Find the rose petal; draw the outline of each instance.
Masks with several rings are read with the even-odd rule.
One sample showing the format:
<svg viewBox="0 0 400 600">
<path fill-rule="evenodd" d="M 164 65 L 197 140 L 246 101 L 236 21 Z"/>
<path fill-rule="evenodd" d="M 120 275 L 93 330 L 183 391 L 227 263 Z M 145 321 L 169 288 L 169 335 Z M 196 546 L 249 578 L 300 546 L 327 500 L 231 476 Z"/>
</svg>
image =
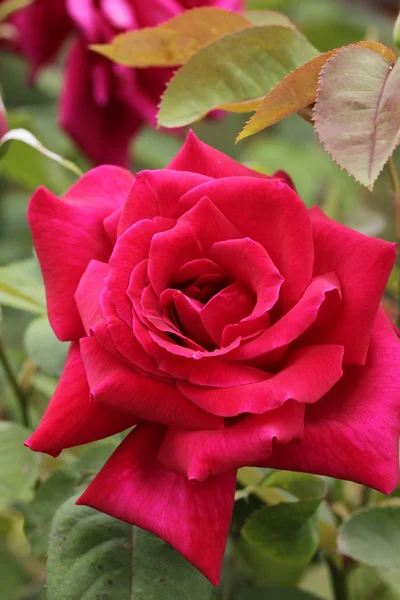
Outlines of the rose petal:
<svg viewBox="0 0 400 600">
<path fill-rule="evenodd" d="M 188 171 L 204 175 L 213 178 L 219 178 L 237 176 L 242 176 L 266 179 L 266 176 L 250 169 L 237 162 L 223 153 L 200 141 L 194 133 L 190 131 L 187 136 L 184 145 L 168 166 L 168 168 L 178 171 Z"/>
<path fill-rule="evenodd" d="M 151 219 L 157 216 L 170 218 L 174 218 L 178 216 L 177 209 L 179 199 L 188 191 L 195 187 L 208 181 L 207 177 L 193 173 L 182 172 L 178 173 L 172 170 L 162 169 L 163 170 L 143 171 L 137 173 L 135 183 L 132 187 L 124 206 L 119 227 L 118 235 L 122 234 L 132 225 L 143 219 Z"/>
<path fill-rule="evenodd" d="M 184 478 L 164 468 L 158 460 L 157 455 L 164 432 L 164 427 L 147 423 L 138 426 L 123 442 L 79 499 L 77 504 L 84 504 L 145 529 L 160 537 L 173 547 L 215 584 L 219 584 L 219 577 L 231 520 L 236 484 L 236 471 L 209 478 L 204 482 L 189 482 Z"/>
<path fill-rule="evenodd" d="M 53 0 L 42 0 L 39 2 L 35 2 L 12 15 L 12 22 L 18 30 L 18 45 L 22 54 L 27 57 L 30 63 L 31 69 L 30 80 L 34 81 L 38 71 L 41 67 L 51 62 L 55 57 L 66 38 L 72 30 L 73 24 L 67 13 L 66 9 L 63 2 L 56 2 Z"/>
<path fill-rule="evenodd" d="M 100 296 L 105 286 L 105 278 L 108 276 L 110 269 L 108 264 L 94 260 L 91 260 L 78 285 L 75 295 L 75 299 L 77 306 L 86 334 L 90 335 L 93 328 L 100 323 L 104 322 L 104 318 L 101 309 L 100 300 Z"/>
<path fill-rule="evenodd" d="M 132 303 L 127 293 L 132 272 L 137 265 L 148 257 L 151 242 L 157 233 L 173 227 L 175 223 L 174 220 L 157 217 L 152 220 L 146 219 L 138 222 L 132 226 L 122 235 L 118 239 L 109 262 L 110 268 L 110 273 L 107 279 L 107 286 L 118 313 L 123 320 L 130 326 L 132 322 Z"/>
<path fill-rule="evenodd" d="M 85 338 L 80 341 L 83 361 L 92 397 L 95 403 L 103 404 L 112 408 L 116 407 L 138 417 L 142 420 L 149 420 L 164 424 L 185 428 L 221 428 L 222 420 L 209 415 L 186 399 L 184 395 L 177 389 L 175 385 L 144 376 L 120 362 L 102 348 L 94 339 Z"/>
<path fill-rule="evenodd" d="M 180 202 L 180 210 L 184 213 L 198 204 L 205 195 L 242 235 L 234 237 L 249 237 L 264 248 L 284 279 L 281 291 L 284 311 L 288 310 L 300 299 L 312 277 L 314 255 L 311 225 L 306 207 L 294 191 L 279 179 L 258 179 L 251 177 L 228 177 L 200 185 L 183 196 Z"/>
<path fill-rule="evenodd" d="M 74 43 L 68 56 L 64 86 L 61 99 L 60 114 L 60 124 L 71 136 L 95 164 L 109 163 L 124 166 L 128 164 L 128 152 L 130 139 L 139 128 L 141 121 L 125 102 L 118 97 L 118 80 L 114 74 L 112 64 L 88 49 L 86 41 L 79 40 Z M 99 98 L 95 98 L 94 76 L 97 64 L 103 64 L 110 81 L 108 85 L 112 95 L 106 101 L 99 103 Z"/>
<path fill-rule="evenodd" d="M 207 197 L 203 197 L 177 221 L 175 226 L 171 229 L 154 235 L 150 246 L 148 272 L 150 282 L 154 291 L 158 296 L 168 287 L 174 276 L 186 262 L 206 257 L 206 255 L 213 243 L 226 239 L 241 237 L 240 233 L 211 201 Z"/>
<path fill-rule="evenodd" d="M 341 296 L 340 282 L 334 273 L 327 273 L 313 279 L 300 300 L 292 309 L 277 321 L 268 329 L 256 337 L 243 342 L 237 349 L 233 349 L 230 353 L 226 355 L 225 360 L 247 360 L 256 359 L 257 364 L 267 369 L 274 365 L 277 350 L 285 349 L 290 343 L 298 339 L 317 319 L 320 311 L 327 299 L 334 295 L 335 304 L 339 304 Z M 283 355 L 278 353 L 279 359 Z"/>
<path fill-rule="evenodd" d="M 290 353 L 280 371 L 275 375 L 265 373 L 265 380 L 257 383 L 222 389 L 199 387 L 186 382 L 177 382 L 178 388 L 193 402 L 208 412 L 225 417 L 232 417 L 245 412 L 259 414 L 282 406 L 288 399 L 293 399 L 301 403 L 312 403 L 317 401 L 328 392 L 335 383 L 340 379 L 342 372 L 343 347 L 331 345 L 319 345 L 306 347 Z"/>
<path fill-rule="evenodd" d="M 77 340 L 84 332 L 75 302 L 74 295 L 80 280 L 91 259 L 107 262 L 111 252 L 111 246 L 103 226 L 103 220 L 109 212 L 107 204 L 86 202 L 83 189 L 81 202 L 75 197 L 68 196 L 64 199 L 59 199 L 41 186 L 34 194 L 29 204 L 28 219 L 45 283 L 49 320 L 57 336 L 62 340 Z M 97 176 L 101 176 L 102 169 L 98 169 Z M 92 178 L 97 174 L 91 173 Z"/>
<path fill-rule="evenodd" d="M 56 457 L 63 449 L 88 443 L 113 435 L 133 426 L 138 422 L 131 414 L 122 413 L 118 410 L 95 404 L 90 401 L 89 389 L 78 343 L 71 343 L 65 366 L 60 380 L 56 390 L 37 429 L 26 442 L 27 447 L 35 451 L 47 453 Z"/>
<path fill-rule="evenodd" d="M 200 311 L 200 316 L 206 330 L 215 343 L 217 347 L 222 347 L 222 335 L 225 329 L 231 324 L 236 324 L 242 321 L 254 311 L 255 300 L 242 283 L 238 281 L 225 288 L 208 301 L 204 308 Z M 235 335 L 231 341 L 234 341 Z"/>
<path fill-rule="evenodd" d="M 323 330 L 323 342 L 344 344 L 345 348 L 345 364 L 365 364 L 369 344 L 376 315 L 382 295 L 396 258 L 396 245 L 382 240 L 365 236 L 333 221 L 324 215 L 317 206 L 309 211 L 313 229 L 315 252 L 314 274 L 319 275 L 327 271 L 335 271 L 341 283 L 343 293 L 342 314 L 334 320 L 330 331 Z"/>
<path fill-rule="evenodd" d="M 264 465 L 268 467 L 320 474 L 341 479 L 348 479 L 380 490 L 385 493 L 390 493 L 398 486 L 399 474 L 398 445 L 400 429 L 400 344 L 385 316 L 380 309 L 375 325 L 365 366 L 346 367 L 342 379 L 321 401 L 306 408 L 304 439 L 282 446 L 276 446 L 271 457 Z"/>
<path fill-rule="evenodd" d="M 294 439 L 301 438 L 303 434 L 304 424 L 304 405 L 289 400 L 280 408 L 269 411 L 261 415 L 248 415 L 238 422 L 218 431 L 184 431 L 172 428 L 168 428 L 159 452 L 158 457 L 165 467 L 192 480 L 204 481 L 209 475 L 215 475 L 245 466 L 257 465 L 271 454 L 274 442 L 280 444 L 285 444 Z"/>
</svg>

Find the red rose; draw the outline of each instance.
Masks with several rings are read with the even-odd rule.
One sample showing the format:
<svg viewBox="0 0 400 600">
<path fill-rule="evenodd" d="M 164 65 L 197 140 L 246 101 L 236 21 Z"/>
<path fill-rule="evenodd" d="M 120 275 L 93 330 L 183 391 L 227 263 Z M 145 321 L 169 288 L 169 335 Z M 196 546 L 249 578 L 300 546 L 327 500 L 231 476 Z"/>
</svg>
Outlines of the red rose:
<svg viewBox="0 0 400 600">
<path fill-rule="evenodd" d="M 357 481 L 390 493 L 398 483 L 399 391 L 400 344 L 379 303 L 395 259 L 395 245 L 362 235 L 328 219 L 318 208 L 308 210 L 283 176 L 265 177 L 247 169 L 191 136 L 167 170 L 140 172 L 136 178 L 116 167 L 101 167 L 88 173 L 60 200 L 42 187 L 32 197 L 28 217 L 45 281 L 50 322 L 59 338 L 72 341 L 64 373 L 41 423 L 27 443 L 34 450 L 56 455 L 64 448 L 97 440 L 137 424 L 81 497 L 80 502 L 151 531 L 166 540 L 213 581 L 217 583 L 231 518 L 237 469 L 248 464 L 316 473 Z"/>
<path fill-rule="evenodd" d="M 30 61 L 32 80 L 42 66 L 53 61 L 67 37 L 74 32 L 75 40 L 68 54 L 64 86 L 60 102 L 60 123 L 95 164 L 106 163 L 126 166 L 130 140 L 144 122 L 155 126 L 157 107 L 166 84 L 172 75 L 172 69 L 130 69 L 113 63 L 88 49 L 90 44 L 110 42 L 117 33 L 157 25 L 191 8 L 202 6 L 215 6 L 237 12 L 243 7 L 244 0 L 149 0 L 103 0 L 99 3 L 92 0 L 34 0 L 32 4 L 16 12 L 12 18 L 18 34 L 15 47 Z"/>
</svg>

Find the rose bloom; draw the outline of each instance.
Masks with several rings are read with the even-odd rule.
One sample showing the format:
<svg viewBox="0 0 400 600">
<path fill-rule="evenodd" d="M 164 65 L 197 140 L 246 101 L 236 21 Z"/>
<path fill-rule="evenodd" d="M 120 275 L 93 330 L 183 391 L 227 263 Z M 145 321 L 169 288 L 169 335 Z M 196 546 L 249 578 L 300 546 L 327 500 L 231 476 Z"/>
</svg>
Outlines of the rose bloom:
<svg viewBox="0 0 400 600">
<path fill-rule="evenodd" d="M 50 323 L 60 340 L 72 341 L 62 377 L 39 427 L 26 444 L 32 449 L 56 456 L 62 449 L 97 440 L 135 426 L 78 501 L 159 535 L 216 584 L 218 580 L 233 509 L 237 469 L 246 465 L 315 473 L 359 482 L 389 493 L 397 486 L 400 388 L 400 345 L 391 323 L 379 303 L 397 254 L 395 244 L 365 236 L 327 218 L 317 206 L 308 211 L 282 172 L 270 178 L 252 171 L 206 145 L 190 134 L 182 150 L 165 170 L 139 172 L 136 177 L 118 167 L 102 166 L 87 173 L 61 200 L 42 187 L 34 195 L 29 206 L 29 222 L 45 282 Z"/>
<path fill-rule="evenodd" d="M 110 42 L 117 33 L 155 26 L 189 9 L 204 6 L 214 6 L 233 11 L 239 11 L 243 6 L 244 0 L 35 0 L 31 4 L 15 13 L 11 19 L 18 33 L 13 47 L 27 57 L 31 68 L 31 78 L 33 82 L 41 67 L 53 61 L 59 52 L 65 40 L 72 35 L 73 41 L 68 53 L 64 83 L 60 103 L 60 124 L 95 164 L 108 163 L 126 166 L 128 160 L 129 142 L 144 122 L 155 127 L 157 107 L 166 84 L 174 72 L 170 69 L 132 69 L 115 64 L 89 49 L 89 44 Z"/>
</svg>

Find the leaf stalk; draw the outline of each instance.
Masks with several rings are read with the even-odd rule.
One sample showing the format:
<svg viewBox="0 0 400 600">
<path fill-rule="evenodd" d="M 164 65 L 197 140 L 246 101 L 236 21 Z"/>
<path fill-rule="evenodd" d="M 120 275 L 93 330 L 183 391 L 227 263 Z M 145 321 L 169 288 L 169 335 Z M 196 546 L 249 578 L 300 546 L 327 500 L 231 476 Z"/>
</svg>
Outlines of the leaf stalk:
<svg viewBox="0 0 400 600">
<path fill-rule="evenodd" d="M 27 427 L 30 426 L 28 410 L 28 397 L 20 385 L 11 363 L 8 357 L 2 337 L 0 337 L 0 361 L 7 379 L 19 403 L 21 411 L 23 425 Z"/>
<path fill-rule="evenodd" d="M 393 208 L 395 221 L 397 241 L 400 247 L 400 179 L 394 162 L 393 157 L 390 157 L 387 163 L 387 168 L 390 179 L 393 195 Z M 398 305 L 397 326 L 400 327 L 400 279 L 399 277 L 398 291 L 398 295 L 397 299 Z"/>
</svg>

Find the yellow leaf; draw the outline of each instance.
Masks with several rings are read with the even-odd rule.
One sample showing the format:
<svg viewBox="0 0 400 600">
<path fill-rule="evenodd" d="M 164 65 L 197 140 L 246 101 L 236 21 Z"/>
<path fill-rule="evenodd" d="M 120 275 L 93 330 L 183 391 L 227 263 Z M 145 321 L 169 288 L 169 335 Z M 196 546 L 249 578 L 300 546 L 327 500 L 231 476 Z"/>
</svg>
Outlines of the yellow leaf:
<svg viewBox="0 0 400 600">
<path fill-rule="evenodd" d="M 115 37 L 111 44 L 97 45 L 92 45 L 91 49 L 122 65 L 142 68 L 154 66 L 177 66 L 183 64 L 196 52 L 204 46 L 224 36 L 247 28 L 252 26 L 251 22 L 242 15 L 217 8 L 204 7 L 187 11 L 156 27 L 150 27 L 121 34 Z"/>
</svg>

